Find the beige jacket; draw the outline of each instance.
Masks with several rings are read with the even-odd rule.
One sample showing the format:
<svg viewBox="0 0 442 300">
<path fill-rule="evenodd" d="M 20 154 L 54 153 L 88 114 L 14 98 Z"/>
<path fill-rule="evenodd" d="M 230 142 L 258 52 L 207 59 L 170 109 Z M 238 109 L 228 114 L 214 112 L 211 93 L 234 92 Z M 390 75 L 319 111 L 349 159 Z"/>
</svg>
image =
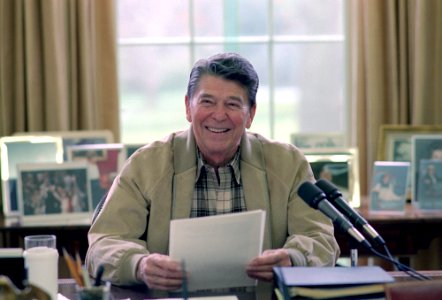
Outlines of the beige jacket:
<svg viewBox="0 0 442 300">
<path fill-rule="evenodd" d="M 103 208 L 88 234 L 89 246 L 86 261 L 90 273 L 94 275 L 99 264 L 105 264 L 104 278 L 118 285 L 129 285 L 139 283 L 136 278 L 136 266 L 141 257 L 151 253 L 168 254 L 169 224 L 172 219 L 186 218 L 190 216 L 196 173 L 196 147 L 192 130 L 170 134 L 164 141 L 158 141 L 147 145 L 132 155 L 113 184 Z M 240 168 L 247 210 L 264 209 L 267 213 L 264 249 L 285 248 L 290 249 L 291 258 L 294 264 L 300 266 L 333 266 L 339 255 L 339 247 L 334 237 L 333 226 L 329 219 L 307 205 L 297 194 L 297 189 L 301 182 L 314 180 L 311 168 L 301 152 L 292 145 L 270 141 L 257 134 L 245 133 L 242 139 Z"/>
</svg>

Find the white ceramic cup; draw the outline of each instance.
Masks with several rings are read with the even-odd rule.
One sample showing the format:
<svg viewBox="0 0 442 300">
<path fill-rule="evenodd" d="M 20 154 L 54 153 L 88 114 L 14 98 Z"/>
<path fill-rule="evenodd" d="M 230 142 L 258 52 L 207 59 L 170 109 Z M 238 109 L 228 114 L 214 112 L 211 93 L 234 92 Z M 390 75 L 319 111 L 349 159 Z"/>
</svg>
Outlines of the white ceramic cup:
<svg viewBox="0 0 442 300">
<path fill-rule="evenodd" d="M 58 261 L 59 255 L 56 246 L 56 239 L 55 235 L 34 235 L 34 236 L 25 236 L 25 250 L 23 254 L 25 261 L 25 266 L 27 270 L 27 277 L 29 283 L 39 287 L 47 292 L 51 297 L 51 299 L 56 300 L 58 292 Z"/>
</svg>

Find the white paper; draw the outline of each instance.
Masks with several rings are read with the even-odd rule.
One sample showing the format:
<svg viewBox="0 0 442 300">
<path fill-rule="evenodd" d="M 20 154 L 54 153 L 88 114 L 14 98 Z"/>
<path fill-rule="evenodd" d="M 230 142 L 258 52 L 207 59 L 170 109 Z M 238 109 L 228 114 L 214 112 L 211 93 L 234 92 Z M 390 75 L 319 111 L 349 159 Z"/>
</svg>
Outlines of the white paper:
<svg viewBox="0 0 442 300">
<path fill-rule="evenodd" d="M 188 291 L 223 288 L 252 286 L 256 285 L 257 281 L 248 277 L 245 269 L 249 262 L 262 252 L 265 221 L 265 211 L 261 210 L 197 218 L 172 220 L 170 231 L 170 256 L 175 260 L 184 262 L 186 271 L 189 275 L 188 282 Z"/>
</svg>

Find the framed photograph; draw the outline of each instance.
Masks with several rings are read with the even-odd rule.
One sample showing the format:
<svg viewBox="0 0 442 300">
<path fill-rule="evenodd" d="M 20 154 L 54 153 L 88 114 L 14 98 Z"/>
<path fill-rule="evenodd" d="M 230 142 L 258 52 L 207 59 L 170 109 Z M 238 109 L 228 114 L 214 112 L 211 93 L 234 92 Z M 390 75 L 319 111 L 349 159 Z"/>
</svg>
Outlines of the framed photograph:
<svg viewBox="0 0 442 300">
<path fill-rule="evenodd" d="M 397 125 L 385 124 L 380 127 L 380 140 L 378 146 L 377 160 L 382 161 L 406 161 L 411 162 L 412 158 L 412 136 L 416 135 L 435 134 L 439 133 L 442 134 L 442 126 L 424 125 L 420 126 L 408 125 Z"/>
<path fill-rule="evenodd" d="M 70 146 L 67 148 L 68 156 L 68 160 L 75 162 L 81 161 L 87 164 L 89 169 L 89 177 L 91 190 L 92 208 L 95 209 L 102 197 L 106 194 L 124 163 L 126 159 L 125 149 L 123 144 L 92 144 L 88 145 L 82 145 Z"/>
<path fill-rule="evenodd" d="M 64 162 L 62 163 L 30 164 L 19 164 L 17 169 L 18 175 L 18 191 L 22 225 L 54 225 L 87 224 L 91 221 L 92 212 L 87 164 L 83 162 Z"/>
<path fill-rule="evenodd" d="M 291 143 L 299 148 L 309 148 L 313 149 L 318 148 L 342 148 L 346 147 L 346 142 L 344 133 L 320 133 L 316 134 L 316 133 L 309 134 L 293 133 L 291 136 Z"/>
<path fill-rule="evenodd" d="M 58 131 L 36 132 L 20 132 L 14 133 L 15 137 L 17 135 L 42 135 L 60 137 L 62 138 L 63 148 L 63 160 L 66 161 L 68 160 L 67 153 L 67 149 L 69 146 L 80 145 L 95 144 L 114 143 L 114 138 L 112 132 L 108 130 L 79 130 L 77 131 Z"/>
<path fill-rule="evenodd" d="M 358 153 L 356 148 L 328 149 L 321 149 L 313 149 L 305 150 L 304 153 L 311 166 L 316 180 L 320 179 L 324 179 L 329 181 L 335 185 L 352 207 L 360 207 L 360 193 L 359 176 Z"/>
<path fill-rule="evenodd" d="M 442 133 L 442 126 L 426 125 L 399 125 L 385 124 L 380 127 L 380 139 L 378 146 L 377 160 L 382 161 L 395 161 L 412 162 L 412 136 L 421 135 Z M 409 170 L 410 174 L 408 178 L 407 197 L 407 201 L 411 201 L 414 196 L 413 185 L 413 176 L 411 173 L 413 169 L 413 164 Z"/>
<path fill-rule="evenodd" d="M 63 159 L 62 139 L 58 137 L 44 136 L 8 136 L 0 138 L 1 170 L 2 192 L 2 200 L 3 212 L 6 218 L 20 215 L 18 200 L 17 189 L 17 165 L 23 163 L 61 163 Z"/>
<path fill-rule="evenodd" d="M 428 170 L 426 170 L 427 165 L 431 165 L 427 160 L 438 161 L 442 161 L 442 134 L 433 134 L 429 135 L 416 135 L 412 137 L 412 186 L 414 203 L 421 209 L 426 209 L 430 207 L 426 205 L 430 202 L 431 197 L 425 196 L 425 201 L 422 205 L 420 195 L 426 195 L 423 189 L 425 185 L 423 183 L 419 184 L 419 179 L 423 177 Z M 439 164 L 433 164 L 434 168 Z M 438 184 L 434 186 L 437 188 Z"/>
<path fill-rule="evenodd" d="M 419 172 L 417 186 L 417 196 L 419 208 L 422 210 L 442 210 L 442 160 L 430 159 L 421 159 L 419 165 Z"/>
<path fill-rule="evenodd" d="M 370 207 L 369 205 L 370 212 L 392 213 L 405 214 L 405 206 L 407 193 L 410 162 L 399 162 L 378 161 L 374 162 L 370 191 Z"/>
</svg>

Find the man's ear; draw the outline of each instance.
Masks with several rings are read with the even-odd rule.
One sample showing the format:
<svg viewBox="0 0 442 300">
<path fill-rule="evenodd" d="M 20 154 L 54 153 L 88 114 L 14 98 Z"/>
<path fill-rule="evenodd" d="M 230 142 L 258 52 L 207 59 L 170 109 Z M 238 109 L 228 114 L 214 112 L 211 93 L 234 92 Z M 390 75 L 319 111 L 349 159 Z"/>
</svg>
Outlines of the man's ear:
<svg viewBox="0 0 442 300">
<path fill-rule="evenodd" d="M 186 114 L 186 119 L 189 121 L 187 122 L 192 122 L 191 111 L 190 104 L 191 106 L 191 100 L 186 94 L 185 98 Z"/>
<path fill-rule="evenodd" d="M 248 130 L 251 126 L 256 112 L 256 104 L 250 108 L 249 112 L 249 116 L 247 121 L 246 122 L 245 126 Z"/>
</svg>

